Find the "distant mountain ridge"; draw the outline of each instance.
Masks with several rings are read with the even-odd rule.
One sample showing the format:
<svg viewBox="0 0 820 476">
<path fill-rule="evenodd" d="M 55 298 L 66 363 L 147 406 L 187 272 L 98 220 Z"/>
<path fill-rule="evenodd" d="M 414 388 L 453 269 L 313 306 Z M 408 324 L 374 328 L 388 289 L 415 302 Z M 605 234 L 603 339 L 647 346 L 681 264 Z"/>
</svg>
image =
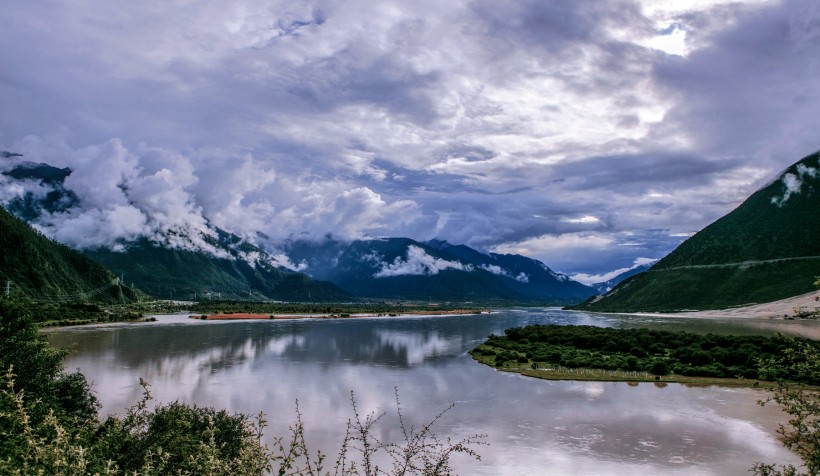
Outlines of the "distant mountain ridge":
<svg viewBox="0 0 820 476">
<path fill-rule="evenodd" d="M 802 159 L 791 166 L 772 182 L 756 192 L 734 210 L 691 237 L 647 272 L 628 279 L 603 296 L 584 303 L 577 308 L 604 311 L 661 311 L 691 309 L 715 309 L 746 304 L 768 302 L 806 293 L 813 289 L 814 276 L 820 274 L 820 151 Z"/>
<path fill-rule="evenodd" d="M 464 245 L 455 245 L 439 240 L 420 242 L 407 238 L 387 238 L 341 242 L 328 237 L 322 241 L 292 240 L 285 245 L 284 252 L 292 262 L 303 265 L 306 272 L 315 278 L 329 281 L 357 296 L 377 298 L 480 300 L 536 301 L 554 303 L 578 302 L 596 293 L 592 288 L 571 280 L 565 275 L 553 271 L 541 262 L 521 256 L 479 252 Z"/>
</svg>

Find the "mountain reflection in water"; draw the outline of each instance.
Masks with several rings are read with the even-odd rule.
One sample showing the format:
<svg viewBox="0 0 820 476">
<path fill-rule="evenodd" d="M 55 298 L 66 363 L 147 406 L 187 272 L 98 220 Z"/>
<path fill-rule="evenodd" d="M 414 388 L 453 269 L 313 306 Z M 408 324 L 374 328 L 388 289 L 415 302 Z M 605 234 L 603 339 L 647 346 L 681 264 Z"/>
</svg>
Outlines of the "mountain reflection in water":
<svg viewBox="0 0 820 476">
<path fill-rule="evenodd" d="M 478 433 L 488 433 L 490 445 L 478 448 L 483 461 L 456 459 L 462 474 L 744 474 L 754 461 L 797 462 L 796 458 L 781 447 L 774 432 L 780 415 L 772 405 L 761 409 L 755 402 L 765 394 L 751 389 L 697 388 L 673 385 L 541 381 L 503 373 L 473 362 L 466 352 L 492 333 L 501 334 L 505 328 L 536 323 L 583 324 L 620 327 L 637 326 L 705 332 L 759 333 L 790 332 L 786 324 L 772 329 L 772 323 L 704 321 L 607 316 L 545 309 L 503 311 L 489 315 L 360 319 L 225 322 L 190 320 L 183 316 L 160 316 L 158 323 L 67 329 L 49 334 L 53 346 L 73 348 L 65 368 L 78 368 L 88 376 L 106 412 L 118 412 L 137 401 L 140 395 L 139 378 L 147 379 L 157 402 L 180 400 L 253 414 L 264 410 L 270 423 L 268 435 L 284 435 L 293 419 L 296 399 L 304 416 L 310 447 L 334 456 L 351 412 L 349 402 L 353 390 L 360 412 L 389 412 L 377 436 L 395 440 L 400 435 L 395 419 L 394 387 L 399 390 L 403 413 L 416 428 L 452 403 L 457 403 L 436 428 L 437 435 L 457 438 Z"/>
</svg>

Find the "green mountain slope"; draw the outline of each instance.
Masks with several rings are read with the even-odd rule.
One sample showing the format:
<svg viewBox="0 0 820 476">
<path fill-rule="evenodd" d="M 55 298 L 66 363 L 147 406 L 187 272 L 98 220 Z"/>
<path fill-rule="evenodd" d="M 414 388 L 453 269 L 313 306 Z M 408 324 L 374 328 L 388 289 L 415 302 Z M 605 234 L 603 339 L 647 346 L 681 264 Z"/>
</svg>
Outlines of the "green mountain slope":
<svg viewBox="0 0 820 476">
<path fill-rule="evenodd" d="M 207 253 L 161 247 L 144 239 L 134 243 L 129 244 L 124 252 L 119 252 L 103 249 L 84 252 L 90 257 L 122 275 L 125 282 L 130 283 L 150 294 L 162 298 L 187 299 L 220 298 L 297 301 L 344 301 L 352 298 L 349 294 L 330 283 L 313 280 L 304 274 L 287 271 L 276 267 L 262 260 L 251 262 L 242 258 L 241 254 L 249 244 L 243 243 L 223 249 L 232 255 L 232 259 L 215 257 Z M 222 233 L 226 239 L 234 236 Z M 257 253 L 265 253 L 255 249 Z"/>
<path fill-rule="evenodd" d="M 137 293 L 129 288 L 117 285 L 115 276 L 104 267 L 70 248 L 50 240 L 0 207 L 0 247 L 3 251 L 0 255 L 0 284 L 4 294 L 7 282 L 10 282 L 10 296 L 14 298 L 26 298 L 46 302 L 129 302 L 137 299 Z"/>
<path fill-rule="evenodd" d="M 294 301 L 333 301 L 348 300 L 350 295 L 329 283 L 316 282 L 304 275 L 281 269 L 266 252 L 221 229 L 209 226 L 210 232 L 199 237 L 207 243 L 208 250 L 200 249 L 189 236 L 176 230 L 170 230 L 164 235 L 165 243 L 146 240 L 117 243 L 126 250 L 122 253 L 104 249 L 86 252 L 87 256 L 110 268 L 127 282 L 157 297 L 185 299 L 208 297 L 217 297 L 237 299 L 272 299 Z M 5 204 L 9 211 L 27 221 L 35 221 L 44 213 L 66 213 L 79 204 L 78 196 L 65 186 L 65 180 L 73 172 L 67 168 L 60 169 L 45 163 L 22 162 L 1 174 L 21 184 L 33 184 L 48 192 L 24 192 L 12 198 Z M 20 157 L 20 154 L 4 153 L 3 157 Z"/>
<path fill-rule="evenodd" d="M 736 209 L 691 237 L 649 270 L 623 282 L 604 296 L 590 299 L 576 308 L 600 311 L 668 311 L 688 309 L 714 309 L 753 303 L 768 302 L 808 292 L 813 289 L 814 276 L 820 274 L 820 151 L 804 158 L 790 167 L 775 181 L 752 195 Z"/>
</svg>

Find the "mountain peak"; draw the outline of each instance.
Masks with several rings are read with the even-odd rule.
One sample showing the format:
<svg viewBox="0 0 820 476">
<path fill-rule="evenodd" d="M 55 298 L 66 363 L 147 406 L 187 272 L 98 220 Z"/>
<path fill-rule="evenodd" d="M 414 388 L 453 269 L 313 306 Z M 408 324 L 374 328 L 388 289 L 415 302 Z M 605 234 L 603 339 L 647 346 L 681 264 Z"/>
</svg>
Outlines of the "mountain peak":
<svg viewBox="0 0 820 476">
<path fill-rule="evenodd" d="M 791 165 L 775 180 L 753 194 L 734 210 L 686 240 L 676 249 L 652 267 L 649 271 L 626 280 L 594 303 L 584 303 L 583 308 L 605 311 L 664 311 L 682 309 L 718 309 L 724 307 L 779 300 L 811 291 L 820 263 L 820 152 L 816 152 Z"/>
</svg>

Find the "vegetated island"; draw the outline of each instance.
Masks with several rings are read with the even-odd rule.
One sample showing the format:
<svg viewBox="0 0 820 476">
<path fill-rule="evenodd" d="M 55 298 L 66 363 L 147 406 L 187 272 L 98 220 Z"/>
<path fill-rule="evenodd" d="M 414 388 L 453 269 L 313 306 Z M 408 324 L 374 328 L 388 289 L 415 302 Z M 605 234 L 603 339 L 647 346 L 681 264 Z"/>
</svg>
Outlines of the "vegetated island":
<svg viewBox="0 0 820 476">
<path fill-rule="evenodd" d="M 498 369 L 543 379 L 675 383 L 736 386 L 760 386 L 764 379 L 761 364 L 784 355 L 788 349 L 795 349 L 804 344 L 820 349 L 820 342 L 799 338 L 780 336 L 769 337 L 759 336 L 704 335 L 680 331 L 661 331 L 642 328 L 630 329 L 618 329 L 589 326 L 532 325 L 527 327 L 507 329 L 504 336 L 491 335 L 484 343 L 469 352 L 475 360 Z M 805 376 L 784 366 L 781 378 L 815 386 L 820 384 L 820 376 Z"/>
</svg>

